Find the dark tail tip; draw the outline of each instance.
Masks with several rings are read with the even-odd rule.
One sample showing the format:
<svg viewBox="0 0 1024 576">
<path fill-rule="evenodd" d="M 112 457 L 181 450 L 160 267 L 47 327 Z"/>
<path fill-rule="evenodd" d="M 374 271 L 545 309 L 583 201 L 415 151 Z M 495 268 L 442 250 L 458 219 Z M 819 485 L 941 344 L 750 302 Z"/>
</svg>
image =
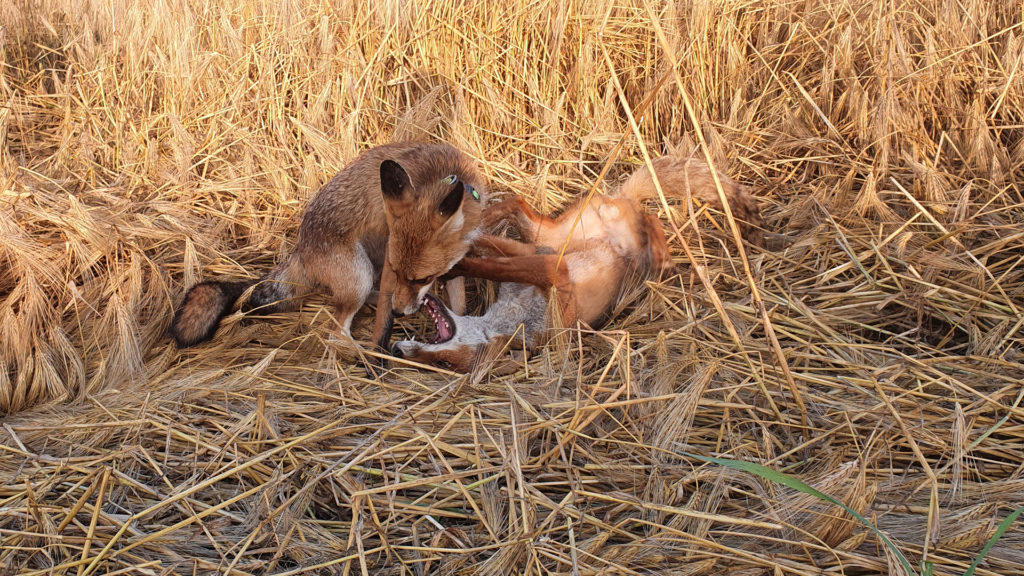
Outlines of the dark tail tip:
<svg viewBox="0 0 1024 576">
<path fill-rule="evenodd" d="M 227 315 L 234 303 L 252 282 L 224 282 L 208 281 L 196 285 L 189 289 L 180 307 L 176 312 L 169 331 L 179 348 L 189 347 L 212 338 L 220 319 Z"/>
</svg>

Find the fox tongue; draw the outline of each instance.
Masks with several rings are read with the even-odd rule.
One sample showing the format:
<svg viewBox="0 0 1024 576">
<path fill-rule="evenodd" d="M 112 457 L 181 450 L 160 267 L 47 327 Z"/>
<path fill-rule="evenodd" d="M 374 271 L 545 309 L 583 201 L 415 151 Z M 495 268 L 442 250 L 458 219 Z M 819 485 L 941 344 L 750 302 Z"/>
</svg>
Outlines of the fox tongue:
<svg viewBox="0 0 1024 576">
<path fill-rule="evenodd" d="M 436 336 L 428 343 L 435 344 L 446 342 L 453 337 L 453 332 L 452 327 L 446 315 L 441 309 L 437 301 L 431 297 L 427 297 L 424 303 L 424 307 L 434 322 L 436 331 Z"/>
<path fill-rule="evenodd" d="M 429 343 L 434 344 L 442 343 L 450 340 L 452 336 L 450 328 L 445 324 L 443 320 L 434 320 L 438 322 L 436 325 L 437 333 L 434 339 Z"/>
</svg>

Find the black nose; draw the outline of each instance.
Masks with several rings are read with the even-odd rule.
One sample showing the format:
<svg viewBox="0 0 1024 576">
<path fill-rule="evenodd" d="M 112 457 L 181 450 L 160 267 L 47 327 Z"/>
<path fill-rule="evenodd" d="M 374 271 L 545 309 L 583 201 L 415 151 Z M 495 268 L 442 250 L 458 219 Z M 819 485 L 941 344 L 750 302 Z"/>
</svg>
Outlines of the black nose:
<svg viewBox="0 0 1024 576">
<path fill-rule="evenodd" d="M 397 342 L 392 345 L 391 350 L 391 355 L 396 358 L 402 359 L 404 355 L 398 343 Z"/>
<path fill-rule="evenodd" d="M 405 316 L 405 313 L 401 311 L 397 310 L 392 310 L 392 314 L 391 312 L 393 318 L 400 318 Z"/>
</svg>

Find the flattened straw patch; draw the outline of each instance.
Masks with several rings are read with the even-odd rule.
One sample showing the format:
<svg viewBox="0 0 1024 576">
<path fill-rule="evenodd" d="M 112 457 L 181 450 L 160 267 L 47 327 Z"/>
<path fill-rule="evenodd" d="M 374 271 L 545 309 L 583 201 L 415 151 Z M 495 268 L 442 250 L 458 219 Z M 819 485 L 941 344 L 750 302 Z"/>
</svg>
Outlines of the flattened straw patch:
<svg viewBox="0 0 1024 576">
<path fill-rule="evenodd" d="M 531 574 L 1015 574 L 1023 563 L 1024 275 L 1023 25 L 1019 2 L 849 6 L 826 2 L 595 2 L 241 3 L 47 2 L 0 2 L 0 570 L 29 574 Z M 296 312 L 228 315 L 211 341 L 181 351 L 167 337 L 168 325 L 187 288 L 206 279 L 256 280 L 293 250 L 308 199 L 344 165 L 371 145 L 411 139 L 449 141 L 475 158 L 494 198 L 516 194 L 548 214 L 581 196 L 605 194 L 640 166 L 666 153 L 705 158 L 756 196 L 770 248 L 737 242 L 751 205 L 717 211 L 653 203 L 668 237 L 670 271 L 623 297 L 604 327 L 556 326 L 555 338 L 528 356 L 520 336 L 500 344 L 500 359 L 465 376 L 394 362 L 370 379 L 340 338 L 326 298 L 310 297 Z M 471 314 L 485 313 L 495 287 L 471 279 L 467 303 Z M 368 306 L 352 324 L 356 340 L 368 342 L 373 311 Z M 765 476 L 706 464 L 706 457 L 772 473 Z M 422 319 L 404 318 L 399 328 L 413 332 Z"/>
</svg>

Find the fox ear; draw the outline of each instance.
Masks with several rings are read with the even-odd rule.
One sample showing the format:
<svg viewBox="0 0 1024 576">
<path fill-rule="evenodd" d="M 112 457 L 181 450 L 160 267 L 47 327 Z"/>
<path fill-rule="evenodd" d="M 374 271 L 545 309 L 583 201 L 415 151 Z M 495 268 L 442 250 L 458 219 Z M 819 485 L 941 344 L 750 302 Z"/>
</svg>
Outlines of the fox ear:
<svg viewBox="0 0 1024 576">
<path fill-rule="evenodd" d="M 453 215 L 460 207 L 462 203 L 464 195 L 464 186 L 461 181 L 457 181 L 450 192 L 448 193 L 438 206 L 438 210 L 442 216 L 449 217 Z"/>
<path fill-rule="evenodd" d="M 406 192 L 411 186 L 411 182 L 407 173 L 398 163 L 391 160 L 385 160 L 381 163 L 380 170 L 380 175 L 381 189 L 385 199 L 400 200 Z"/>
</svg>

